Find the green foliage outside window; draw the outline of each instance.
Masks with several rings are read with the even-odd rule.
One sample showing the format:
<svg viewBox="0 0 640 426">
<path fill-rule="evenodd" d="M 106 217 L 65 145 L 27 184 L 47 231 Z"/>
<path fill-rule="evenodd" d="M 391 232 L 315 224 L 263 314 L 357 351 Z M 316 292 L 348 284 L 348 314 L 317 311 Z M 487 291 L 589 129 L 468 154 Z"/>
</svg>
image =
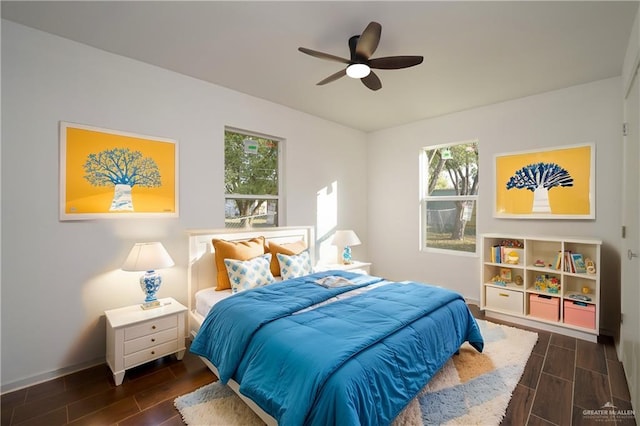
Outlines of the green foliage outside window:
<svg viewBox="0 0 640 426">
<path fill-rule="evenodd" d="M 227 227 L 270 226 L 277 226 L 277 216 L 279 189 L 279 140 L 269 139 L 226 130 L 225 135 L 225 222 Z"/>
<path fill-rule="evenodd" d="M 423 170 L 425 194 L 422 204 L 423 208 L 423 222 L 426 229 L 426 235 L 425 247 L 467 252 L 476 252 L 476 204 L 479 182 L 478 143 L 475 141 L 451 145 L 426 148 L 424 152 L 427 170 Z"/>
</svg>

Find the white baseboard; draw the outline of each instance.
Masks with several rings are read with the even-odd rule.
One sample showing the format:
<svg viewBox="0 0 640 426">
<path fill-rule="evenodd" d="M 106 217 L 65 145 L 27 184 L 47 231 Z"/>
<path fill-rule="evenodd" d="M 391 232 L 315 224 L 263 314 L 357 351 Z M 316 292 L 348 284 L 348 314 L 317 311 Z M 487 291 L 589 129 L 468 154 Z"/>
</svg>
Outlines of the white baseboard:
<svg viewBox="0 0 640 426">
<path fill-rule="evenodd" d="M 479 306 L 480 304 L 479 300 L 469 298 L 465 298 L 465 302 L 468 304 L 476 305 Z"/>
<path fill-rule="evenodd" d="M 0 390 L 0 395 L 18 390 L 71 374 L 95 366 L 106 363 L 106 359 L 103 357 L 72 366 L 59 369 L 48 372 L 35 375 L 9 383 L 3 383 Z"/>
</svg>

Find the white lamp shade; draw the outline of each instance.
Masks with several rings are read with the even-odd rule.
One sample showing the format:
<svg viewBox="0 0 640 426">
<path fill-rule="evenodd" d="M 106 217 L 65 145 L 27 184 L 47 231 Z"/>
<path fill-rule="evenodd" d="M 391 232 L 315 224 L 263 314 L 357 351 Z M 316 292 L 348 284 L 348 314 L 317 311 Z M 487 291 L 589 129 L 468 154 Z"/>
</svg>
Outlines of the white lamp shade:
<svg viewBox="0 0 640 426">
<path fill-rule="evenodd" d="M 151 271 L 156 269 L 172 267 L 175 263 L 174 262 L 166 250 L 160 242 L 149 242 L 145 243 L 136 243 L 130 252 L 121 269 L 125 271 Z"/>
<path fill-rule="evenodd" d="M 351 246 L 360 245 L 361 242 L 356 234 L 353 230 L 339 230 L 335 232 L 335 233 L 331 244 L 336 246 L 347 247 Z"/>
</svg>

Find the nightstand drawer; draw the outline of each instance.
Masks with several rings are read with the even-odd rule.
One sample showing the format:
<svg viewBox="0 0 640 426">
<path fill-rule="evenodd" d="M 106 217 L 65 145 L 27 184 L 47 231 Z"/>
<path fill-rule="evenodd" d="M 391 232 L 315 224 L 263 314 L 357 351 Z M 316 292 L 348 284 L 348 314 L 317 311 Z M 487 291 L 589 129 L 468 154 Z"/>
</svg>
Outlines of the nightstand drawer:
<svg viewBox="0 0 640 426">
<path fill-rule="evenodd" d="M 177 328 L 172 328 L 135 339 L 126 341 L 124 343 L 124 355 L 128 355 L 169 341 L 177 339 L 178 335 Z"/>
<path fill-rule="evenodd" d="M 502 288 L 490 287 L 485 287 L 486 295 L 486 306 L 487 308 L 501 311 L 510 312 L 522 315 L 523 313 L 523 293 L 521 292 Z"/>
<path fill-rule="evenodd" d="M 164 330 L 177 327 L 178 319 L 176 315 L 168 316 L 167 317 L 159 318 L 148 321 L 126 328 L 124 336 L 125 340 L 126 341 L 134 339 Z"/>
<path fill-rule="evenodd" d="M 178 344 L 177 340 L 173 340 L 138 352 L 133 353 L 124 357 L 124 368 L 126 369 L 158 358 L 162 356 L 176 352 L 178 349 Z"/>
</svg>

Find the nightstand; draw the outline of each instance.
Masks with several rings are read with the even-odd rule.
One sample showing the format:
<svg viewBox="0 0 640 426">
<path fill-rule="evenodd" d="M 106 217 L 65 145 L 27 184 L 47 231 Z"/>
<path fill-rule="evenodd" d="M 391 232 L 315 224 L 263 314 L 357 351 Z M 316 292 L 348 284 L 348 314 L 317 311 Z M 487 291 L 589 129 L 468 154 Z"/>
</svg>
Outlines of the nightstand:
<svg viewBox="0 0 640 426">
<path fill-rule="evenodd" d="M 122 383 L 126 370 L 173 353 L 181 360 L 186 349 L 185 344 L 185 325 L 187 308 L 172 298 L 159 299 L 161 307 L 144 311 L 139 304 L 122 308 L 105 311 L 107 332 L 106 353 L 106 360 L 113 373 L 116 386 Z"/>
<path fill-rule="evenodd" d="M 354 272 L 363 271 L 367 274 L 370 274 L 370 268 L 373 263 L 367 262 L 354 261 L 350 264 L 335 263 L 333 264 L 321 264 L 317 265 L 315 269 L 316 271 L 337 270 L 349 270 Z"/>
</svg>

